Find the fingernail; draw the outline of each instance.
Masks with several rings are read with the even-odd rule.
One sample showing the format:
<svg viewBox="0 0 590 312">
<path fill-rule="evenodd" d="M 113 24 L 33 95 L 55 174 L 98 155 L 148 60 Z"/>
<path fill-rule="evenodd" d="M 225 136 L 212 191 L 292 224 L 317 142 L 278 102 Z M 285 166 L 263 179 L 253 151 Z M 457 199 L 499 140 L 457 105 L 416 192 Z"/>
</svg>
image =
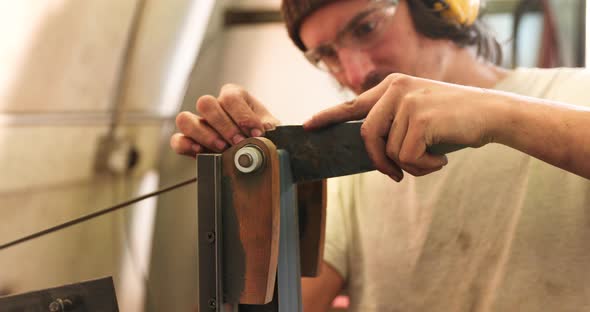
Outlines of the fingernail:
<svg viewBox="0 0 590 312">
<path fill-rule="evenodd" d="M 245 137 L 240 134 L 238 134 L 234 136 L 232 140 L 234 144 L 238 144 L 239 143 L 245 139 Z"/>
<path fill-rule="evenodd" d="M 443 166 L 446 166 L 448 163 L 448 159 L 446 155 L 443 155 Z"/>
<path fill-rule="evenodd" d="M 265 130 L 272 130 L 276 127 L 272 124 L 273 123 L 268 122 L 264 123 L 264 126 Z"/>
<path fill-rule="evenodd" d="M 217 140 L 216 140 L 214 144 L 219 150 L 223 150 L 227 147 L 227 143 L 226 142 L 219 139 Z"/>
<path fill-rule="evenodd" d="M 191 147 L 194 152 L 196 153 L 200 153 L 202 149 L 202 147 L 201 146 L 197 144 L 193 144 Z"/>
<path fill-rule="evenodd" d="M 394 175 L 389 175 L 389 177 L 397 182 L 400 182 L 401 180 L 401 178 Z"/>
<path fill-rule="evenodd" d="M 254 129 L 251 131 L 251 135 L 254 137 L 258 137 L 262 136 L 262 131 L 259 129 Z"/>
</svg>

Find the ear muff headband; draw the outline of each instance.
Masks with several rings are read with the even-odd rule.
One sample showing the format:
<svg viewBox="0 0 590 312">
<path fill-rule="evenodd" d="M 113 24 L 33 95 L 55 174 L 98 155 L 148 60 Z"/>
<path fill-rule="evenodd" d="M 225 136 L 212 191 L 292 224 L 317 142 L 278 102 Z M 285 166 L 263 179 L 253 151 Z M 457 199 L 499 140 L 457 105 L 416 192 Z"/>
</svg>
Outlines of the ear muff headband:
<svg viewBox="0 0 590 312">
<path fill-rule="evenodd" d="M 434 2 L 433 8 L 441 14 L 447 21 L 461 25 L 465 26 L 469 26 L 473 24 L 477 18 L 479 11 L 480 4 L 480 0 L 438 0 Z"/>
</svg>

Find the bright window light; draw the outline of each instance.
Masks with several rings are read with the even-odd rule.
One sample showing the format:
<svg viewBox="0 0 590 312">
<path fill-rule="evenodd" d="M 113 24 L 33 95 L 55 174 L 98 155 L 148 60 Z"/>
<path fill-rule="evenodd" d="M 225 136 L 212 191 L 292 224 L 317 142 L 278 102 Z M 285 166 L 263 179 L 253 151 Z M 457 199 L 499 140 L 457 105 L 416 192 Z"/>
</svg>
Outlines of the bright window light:
<svg viewBox="0 0 590 312">
<path fill-rule="evenodd" d="M 586 29 L 585 33 L 586 37 L 585 42 L 585 50 L 586 54 L 585 59 L 586 67 L 590 67 L 590 1 L 586 0 Z"/>
</svg>

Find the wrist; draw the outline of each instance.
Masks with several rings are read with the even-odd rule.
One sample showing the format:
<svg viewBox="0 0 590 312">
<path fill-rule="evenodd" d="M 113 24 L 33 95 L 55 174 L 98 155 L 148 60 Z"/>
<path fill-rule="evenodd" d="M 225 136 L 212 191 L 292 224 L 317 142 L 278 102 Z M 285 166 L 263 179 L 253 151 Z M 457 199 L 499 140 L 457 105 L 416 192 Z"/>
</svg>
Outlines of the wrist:
<svg viewBox="0 0 590 312">
<path fill-rule="evenodd" d="M 497 143 L 510 146 L 512 145 L 515 133 L 518 133 L 518 127 L 521 121 L 522 103 L 522 99 L 512 95 L 498 92 L 494 96 L 488 104 L 490 108 L 487 113 L 486 118 L 488 119 L 486 132 L 488 135 L 488 143 Z"/>
</svg>

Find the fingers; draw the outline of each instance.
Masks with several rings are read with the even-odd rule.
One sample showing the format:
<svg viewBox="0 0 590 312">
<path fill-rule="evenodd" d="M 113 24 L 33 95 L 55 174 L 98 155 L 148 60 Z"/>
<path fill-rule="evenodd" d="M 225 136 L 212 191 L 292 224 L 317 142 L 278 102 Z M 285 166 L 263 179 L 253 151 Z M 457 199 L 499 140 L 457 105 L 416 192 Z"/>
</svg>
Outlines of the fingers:
<svg viewBox="0 0 590 312">
<path fill-rule="evenodd" d="M 358 120 L 364 118 L 370 109 L 366 103 L 355 100 L 331 107 L 316 114 L 310 119 L 302 124 L 306 130 L 312 130 L 321 128 L 333 124 L 354 120 Z"/>
<path fill-rule="evenodd" d="M 170 145 L 174 152 L 178 154 L 189 156 L 194 156 L 199 153 L 202 148 L 201 146 L 182 134 L 183 133 L 177 133 L 171 136 Z"/>
<path fill-rule="evenodd" d="M 420 90 L 420 81 L 413 82 L 407 76 L 399 75 L 391 75 L 386 82 L 388 88 L 385 92 L 377 93 L 380 97 L 368 115 L 363 125 L 365 143 L 367 150 L 377 169 L 398 181 L 404 177 L 397 172 L 401 172 L 400 168 L 415 176 L 421 176 L 441 169 L 448 161 L 445 156 L 427 154 L 426 147 L 433 141 L 428 139 L 426 134 L 427 127 L 432 127 L 434 118 L 427 110 L 423 110 L 422 103 L 426 99 Z M 367 92 L 374 92 L 373 88 Z"/>
<path fill-rule="evenodd" d="M 387 156 L 398 164 L 405 171 L 415 176 L 421 176 L 441 169 L 448 161 L 445 155 L 432 155 L 427 152 L 427 145 L 432 141 L 427 138 L 426 131 L 428 127 L 432 127 L 432 122 L 435 117 L 428 113 L 420 112 L 419 106 L 422 97 L 414 95 L 405 95 L 401 99 L 393 122 L 389 132 L 389 136 L 387 140 L 386 152 Z"/>
<path fill-rule="evenodd" d="M 389 158 L 398 164 L 400 164 L 399 156 L 398 156 L 407 133 L 407 129 L 408 125 L 406 115 L 404 111 L 404 107 L 402 106 L 399 112 L 397 112 L 392 122 L 387 139 L 386 153 Z"/>
<path fill-rule="evenodd" d="M 265 131 L 272 129 L 280 123 L 260 102 L 239 86 L 228 84 L 223 87 L 218 98 L 208 95 L 199 98 L 195 106 L 200 116 L 187 112 L 182 112 L 177 116 L 176 123 L 180 133 L 172 136 L 170 140 L 171 147 L 179 154 L 195 156 L 195 154 L 207 151 L 211 152 L 222 152 L 231 145 L 239 143 L 247 137 L 263 135 Z"/>
<path fill-rule="evenodd" d="M 187 137 L 181 133 L 176 133 L 171 136 L 170 143 L 171 148 L 178 154 L 187 156 L 196 157 L 197 154 L 202 153 L 207 153 L 211 151 L 207 149 L 200 144 L 194 142 L 191 138 Z"/>
<path fill-rule="evenodd" d="M 212 151 L 221 152 L 227 148 L 228 146 L 227 142 L 214 130 L 208 124 L 203 118 L 188 112 L 181 112 L 176 119 L 176 125 L 183 135 L 198 144 Z M 186 143 L 182 143 L 183 145 L 182 151 L 186 151 Z"/>
<path fill-rule="evenodd" d="M 398 155 L 401 167 L 407 166 L 411 168 L 416 169 L 415 172 L 409 172 L 414 175 L 424 175 L 424 174 L 439 170 L 449 162 L 445 155 L 434 155 L 427 152 L 428 143 L 429 141 L 426 134 L 427 127 L 432 127 L 432 119 L 427 116 L 422 116 L 410 120 L 406 136 Z"/>
<path fill-rule="evenodd" d="M 373 137 L 372 134 L 364 134 L 363 137 L 367 143 L 366 142 L 367 152 L 370 158 L 373 162 L 377 170 L 387 175 L 395 181 L 400 182 L 403 178 L 403 173 L 397 164 L 390 159 L 386 157 L 385 146 L 385 139 L 381 137 Z"/>
<path fill-rule="evenodd" d="M 414 141 L 416 139 L 422 139 L 416 131 L 414 131 L 415 136 L 409 136 L 409 128 L 411 128 L 409 115 L 414 109 L 413 97 L 405 95 L 400 98 L 397 112 L 395 114 L 394 119 L 389 130 L 386 146 L 386 153 L 387 157 L 399 165 L 402 169 L 415 176 L 420 175 L 424 175 L 424 168 L 413 162 L 425 152 L 425 148 L 422 149 L 422 154 L 414 154 L 416 153 L 420 153 L 419 149 L 422 146 Z M 409 150 L 408 149 L 409 145 L 416 148 L 411 150 L 412 154 L 408 154 Z"/>
<path fill-rule="evenodd" d="M 263 127 L 263 132 L 275 129 L 276 126 L 280 125 L 280 121 L 272 115 L 260 101 L 250 94 L 246 92 L 246 99 L 256 116 L 259 116 Z"/>
<path fill-rule="evenodd" d="M 393 159 L 389 158 L 386 152 L 386 144 L 392 124 L 394 120 L 396 112 L 396 108 L 395 103 L 398 91 L 395 89 L 389 89 L 371 110 L 361 128 L 361 134 L 363 137 L 367 151 L 375 166 L 378 170 L 399 182 L 403 179 L 403 172 Z"/>
<path fill-rule="evenodd" d="M 244 134 L 225 111 L 217 100 L 217 99 L 211 96 L 203 96 L 196 102 L 197 110 L 208 125 L 218 133 L 220 134 L 223 140 L 232 144 L 236 144 L 245 139 Z M 194 138 L 191 134 L 190 136 Z"/>
<path fill-rule="evenodd" d="M 221 93 L 218 99 L 219 105 L 221 109 L 239 128 L 244 135 L 251 136 L 259 136 L 263 134 L 265 130 L 265 128 L 261 119 L 265 114 L 269 114 L 261 104 L 244 90 L 240 87 L 229 84 L 222 87 Z M 234 142 L 232 138 L 231 143 L 236 144 L 239 142 Z M 254 112 L 255 107 L 259 112 Z M 263 114 L 260 113 L 262 110 Z"/>
</svg>

